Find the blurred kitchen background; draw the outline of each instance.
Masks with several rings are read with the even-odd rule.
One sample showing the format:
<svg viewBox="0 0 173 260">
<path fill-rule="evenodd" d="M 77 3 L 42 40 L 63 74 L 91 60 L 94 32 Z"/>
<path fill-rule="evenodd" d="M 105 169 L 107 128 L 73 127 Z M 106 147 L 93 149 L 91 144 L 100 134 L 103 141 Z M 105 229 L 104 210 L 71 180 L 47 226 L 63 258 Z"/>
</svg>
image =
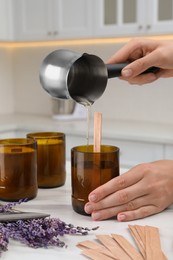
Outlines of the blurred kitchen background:
<svg viewBox="0 0 173 260">
<path fill-rule="evenodd" d="M 52 117 L 53 112 L 52 105 L 52 99 L 42 88 L 39 81 L 39 71 L 40 65 L 45 56 L 56 49 L 65 48 L 73 50 L 83 54 L 85 52 L 97 55 L 105 61 L 119 49 L 129 40 L 136 37 L 148 37 L 158 39 L 173 39 L 173 0 L 80 0 L 0 0 L 0 115 L 6 115 L 13 114 L 36 115 Z M 122 120 L 141 123 L 149 122 L 173 125 L 173 78 L 156 81 L 151 84 L 143 86 L 132 86 L 125 82 L 118 79 L 110 79 L 104 94 L 92 107 L 92 114 L 96 111 L 103 112 L 103 119 Z"/>
<path fill-rule="evenodd" d="M 70 159 L 70 151 L 72 146 L 86 144 L 87 121 L 85 112 L 83 120 L 75 119 L 73 111 L 63 122 L 63 112 L 72 105 L 59 100 L 55 101 L 42 89 L 39 80 L 39 70 L 43 59 L 51 52 L 57 49 L 64 48 L 83 53 L 88 53 L 97 55 L 105 61 L 131 39 L 137 37 L 145 37 L 157 39 L 173 39 L 173 0 L 69 0 L 0 0 L 0 138 L 25 137 L 27 132 L 40 131 L 60 131 L 66 133 L 66 147 L 67 159 Z M 119 79 L 109 79 L 105 93 L 91 108 L 91 118 L 96 110 L 103 113 L 102 143 L 115 145 L 120 147 L 120 158 L 121 166 L 127 168 L 142 162 L 147 162 L 162 159 L 173 159 L 173 78 L 160 80 L 144 86 L 133 86 Z M 90 130 L 90 137 L 92 137 L 93 129 L 91 125 Z M 82 115 L 83 111 L 78 111 L 78 115 Z"/>
</svg>

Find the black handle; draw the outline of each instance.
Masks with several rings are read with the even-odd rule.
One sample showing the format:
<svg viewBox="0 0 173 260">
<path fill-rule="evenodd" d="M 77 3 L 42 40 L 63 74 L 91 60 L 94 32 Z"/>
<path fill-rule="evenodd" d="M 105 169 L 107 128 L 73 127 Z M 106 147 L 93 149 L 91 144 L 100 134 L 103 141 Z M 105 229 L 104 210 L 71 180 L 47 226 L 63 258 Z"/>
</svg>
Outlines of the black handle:
<svg viewBox="0 0 173 260">
<path fill-rule="evenodd" d="M 121 72 L 123 68 L 129 64 L 130 63 L 118 63 L 116 64 L 106 64 L 107 69 L 108 73 L 108 78 L 113 78 L 121 76 Z M 159 69 L 158 67 L 153 67 L 155 66 L 148 68 L 147 70 L 142 73 L 142 74 L 149 73 L 156 73 L 160 70 Z"/>
</svg>

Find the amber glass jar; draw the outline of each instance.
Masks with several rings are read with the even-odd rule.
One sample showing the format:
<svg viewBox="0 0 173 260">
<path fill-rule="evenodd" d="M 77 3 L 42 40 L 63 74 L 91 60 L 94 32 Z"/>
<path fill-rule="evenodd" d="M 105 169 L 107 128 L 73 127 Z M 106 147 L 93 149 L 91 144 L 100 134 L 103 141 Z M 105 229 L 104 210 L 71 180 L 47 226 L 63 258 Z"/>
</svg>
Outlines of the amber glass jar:
<svg viewBox="0 0 173 260">
<path fill-rule="evenodd" d="M 119 148 L 114 146 L 104 145 L 101 146 L 101 152 L 93 152 L 93 145 L 87 146 L 79 146 L 72 148 L 71 153 L 71 166 L 72 188 L 72 206 L 75 211 L 80 214 L 87 215 L 84 210 L 84 206 L 88 201 L 88 197 L 89 193 L 99 186 L 107 182 L 113 178 L 119 175 Z"/>
<path fill-rule="evenodd" d="M 37 182 L 36 155 L 36 142 L 33 140 L 25 138 L 13 138 L 7 139 L 0 140 L 0 199 L 7 201 L 18 201 L 19 199 L 26 198 L 31 199 L 36 197 L 38 188 Z"/>
<path fill-rule="evenodd" d="M 65 151 L 65 135 L 64 133 L 56 132 L 36 132 L 34 133 L 29 133 L 28 132 L 27 137 L 36 140 L 37 144 L 37 167 L 38 187 L 41 188 L 49 188 L 58 187 L 64 185 L 66 178 L 66 174 Z"/>
</svg>

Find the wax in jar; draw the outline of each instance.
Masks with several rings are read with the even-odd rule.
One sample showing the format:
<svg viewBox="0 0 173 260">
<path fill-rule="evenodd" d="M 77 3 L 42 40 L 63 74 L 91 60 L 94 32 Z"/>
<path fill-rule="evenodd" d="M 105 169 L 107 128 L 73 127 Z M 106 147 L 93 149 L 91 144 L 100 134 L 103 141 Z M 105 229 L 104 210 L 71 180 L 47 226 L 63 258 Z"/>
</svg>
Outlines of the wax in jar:
<svg viewBox="0 0 173 260">
<path fill-rule="evenodd" d="M 65 136 L 63 133 L 51 132 L 42 132 L 38 133 L 30 133 L 26 136 L 32 138 L 36 139 L 37 145 L 37 168 L 38 182 L 38 186 L 41 188 L 49 188 L 58 187 L 64 185 L 66 177 L 65 160 Z"/>
<path fill-rule="evenodd" d="M 0 199 L 8 201 L 16 201 L 23 198 L 32 199 L 37 195 L 37 186 L 38 188 L 37 182 L 36 159 L 36 144 L 33 140 L 25 139 L 7 139 L 5 140 L 0 140 Z"/>
<path fill-rule="evenodd" d="M 89 193 L 99 186 L 107 182 L 113 178 L 119 176 L 119 148 L 114 146 L 102 145 L 101 147 L 101 151 L 97 153 L 93 151 L 93 145 L 86 146 L 80 146 L 72 148 L 71 152 L 71 156 L 72 188 L 72 205 L 74 210 L 78 213 L 85 215 L 87 215 L 84 210 L 84 206 L 88 201 L 88 197 Z"/>
</svg>

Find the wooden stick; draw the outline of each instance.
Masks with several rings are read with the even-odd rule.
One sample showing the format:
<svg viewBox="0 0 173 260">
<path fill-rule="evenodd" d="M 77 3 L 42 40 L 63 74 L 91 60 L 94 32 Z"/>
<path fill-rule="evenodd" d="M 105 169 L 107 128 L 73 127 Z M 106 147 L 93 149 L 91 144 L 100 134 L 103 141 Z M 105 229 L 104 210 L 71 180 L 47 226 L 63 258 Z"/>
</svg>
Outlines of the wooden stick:
<svg viewBox="0 0 173 260">
<path fill-rule="evenodd" d="M 82 255 L 83 254 L 94 260 L 101 260 L 99 259 L 106 260 L 110 259 L 136 260 L 151 259 L 156 260 L 154 259 L 161 260 L 167 260 L 167 258 L 164 254 L 161 248 L 161 244 L 159 232 L 159 228 L 149 226 L 129 225 L 130 230 L 132 235 L 136 241 L 139 248 L 142 254 L 142 255 L 133 247 L 131 243 L 128 242 L 126 238 L 121 235 L 114 234 L 110 235 L 96 235 L 97 239 L 102 243 L 102 245 L 98 243 L 89 241 L 84 241 L 78 244 L 78 246 L 82 251 Z"/>
<path fill-rule="evenodd" d="M 145 259 L 146 254 L 145 250 L 145 246 L 138 232 L 137 231 L 136 226 L 134 225 L 128 225 L 128 226 L 130 230 L 131 234 L 133 237 L 137 245 L 140 250 L 141 254 L 142 254 L 144 259 Z"/>
<path fill-rule="evenodd" d="M 95 112 L 94 115 L 94 152 L 100 152 L 101 143 L 102 127 L 102 114 L 99 112 Z"/>
<path fill-rule="evenodd" d="M 124 249 L 119 246 L 119 245 L 111 236 L 107 235 L 96 235 L 97 238 L 105 247 L 109 249 L 111 253 L 115 256 L 115 260 L 116 259 L 131 260 L 131 258 L 124 250 Z"/>
<path fill-rule="evenodd" d="M 87 240 L 82 242 L 81 242 L 77 244 L 77 247 L 81 249 L 81 250 L 92 249 L 101 253 L 110 257 L 114 258 L 113 254 L 105 247 L 102 245 L 98 243 Z"/>
<path fill-rule="evenodd" d="M 143 259 L 142 255 L 138 252 L 136 250 L 127 240 L 127 239 L 120 235 L 112 234 L 111 234 L 112 236 L 116 241 L 124 250 L 131 258 L 131 259 L 136 260 L 143 260 Z"/>
<path fill-rule="evenodd" d="M 157 259 L 161 260 L 166 258 L 165 257 L 161 249 L 161 245 L 159 233 L 159 229 L 155 227 L 147 226 L 145 226 L 146 238 L 146 259 Z"/>
<path fill-rule="evenodd" d="M 138 225 L 134 225 L 135 229 L 137 232 L 144 246 L 145 251 L 146 249 L 146 237 L 145 230 L 145 226 Z"/>
<path fill-rule="evenodd" d="M 111 257 L 110 257 L 103 254 L 93 249 L 87 249 L 83 251 L 82 250 L 82 254 L 90 258 L 90 259 L 97 260 L 111 260 L 116 259 Z"/>
</svg>

